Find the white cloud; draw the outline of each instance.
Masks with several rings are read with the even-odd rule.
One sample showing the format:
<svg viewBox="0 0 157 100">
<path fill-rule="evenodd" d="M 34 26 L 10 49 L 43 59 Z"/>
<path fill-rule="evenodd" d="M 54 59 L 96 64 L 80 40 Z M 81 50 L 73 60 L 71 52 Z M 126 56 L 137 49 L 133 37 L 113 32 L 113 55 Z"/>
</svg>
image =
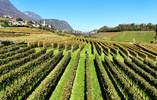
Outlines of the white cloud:
<svg viewBox="0 0 157 100">
<path fill-rule="evenodd" d="M 99 26 L 94 26 L 97 28 Z"/>
</svg>

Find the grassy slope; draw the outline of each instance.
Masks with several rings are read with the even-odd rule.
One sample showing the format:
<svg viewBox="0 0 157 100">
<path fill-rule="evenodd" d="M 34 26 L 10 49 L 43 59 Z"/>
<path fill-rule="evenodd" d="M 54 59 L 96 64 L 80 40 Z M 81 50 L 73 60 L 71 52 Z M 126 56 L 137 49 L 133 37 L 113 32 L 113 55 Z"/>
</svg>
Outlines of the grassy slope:
<svg viewBox="0 0 157 100">
<path fill-rule="evenodd" d="M 91 77 L 91 81 L 92 89 L 93 100 L 103 100 L 103 97 L 102 96 L 100 87 L 99 82 L 97 78 L 96 70 L 94 65 L 94 61 L 95 57 L 92 53 L 91 55 L 91 45 L 90 43 L 88 51 L 89 57 L 89 64 L 91 76 L 89 77 Z"/>
<path fill-rule="evenodd" d="M 7 21 L 10 19 L 8 18 L 0 18 L 0 20 Z"/>
<path fill-rule="evenodd" d="M 116 39 L 120 41 L 133 41 L 133 40 L 135 37 L 135 41 L 138 42 L 144 42 L 149 43 L 150 39 L 151 41 L 154 36 L 155 32 L 153 31 L 123 31 L 125 32 L 121 32 L 115 36 L 113 37 Z"/>
<path fill-rule="evenodd" d="M 102 33 L 98 33 L 91 36 L 93 37 L 97 37 L 101 38 L 104 37 L 109 38 L 114 36 L 118 34 L 120 32 L 100 32 Z"/>
<path fill-rule="evenodd" d="M 47 33 L 45 34 L 50 33 L 50 34 L 53 33 L 45 30 L 33 28 L 19 27 L 3 27 L 5 28 L 0 28 L 0 31 L 5 31 L 9 32 L 7 31 L 18 33 L 33 33 L 31 34 L 36 33 Z"/>
<path fill-rule="evenodd" d="M 50 98 L 50 100 L 59 100 L 62 94 L 64 86 L 66 83 L 70 73 L 71 69 L 72 66 L 75 61 L 77 54 L 79 50 L 78 48 L 74 53 L 72 53 L 70 62 L 69 63 L 67 67 L 60 80 L 59 83 L 58 83 L 56 88 Z"/>
<path fill-rule="evenodd" d="M 106 75 L 110 81 L 112 83 L 111 79 L 110 79 L 108 74 L 105 68 L 104 67 L 104 66 L 102 62 L 104 62 L 104 56 L 106 56 L 103 52 L 101 57 L 100 55 L 99 57 L 99 61 L 100 59 L 101 64 L 103 67 L 106 74 Z M 114 91 L 118 98 L 116 99 L 119 100 L 120 100 L 120 97 L 118 93 L 114 87 Z M 107 57 L 112 61 L 112 57 L 113 57 L 111 54 Z M 98 55 L 97 49 L 96 51 L 95 49 L 95 53 Z"/>
<path fill-rule="evenodd" d="M 98 33 L 94 35 L 92 35 L 93 37 L 106 38 L 112 38 L 112 37 L 117 40 L 120 41 L 133 41 L 134 37 L 135 39 L 135 41 L 138 42 L 144 42 L 148 43 L 154 36 L 155 32 L 153 31 L 124 31 L 122 32 L 106 32 Z"/>
<path fill-rule="evenodd" d="M 69 99 L 74 100 L 84 100 L 84 96 L 85 96 L 84 92 L 85 86 L 85 60 L 86 56 L 85 52 L 86 50 L 86 46 L 85 46 L 80 55 L 80 58 L 78 67 L 74 83 L 72 91 L 71 98 Z"/>
<path fill-rule="evenodd" d="M 31 70 L 30 74 L 29 74 L 29 72 L 25 73 L 24 75 L 22 75 L 22 77 L 20 77 L 18 79 L 19 82 L 21 82 L 23 80 L 23 78 L 27 77 L 37 69 L 40 68 L 40 66 L 48 61 L 48 59 L 47 60 L 45 59 L 45 61 L 42 62 L 42 64 L 40 64 L 33 69 Z M 17 81 L 14 81 L 14 83 L 13 84 L 9 85 L 6 87 L 6 90 L 8 90 L 12 88 L 17 84 L 18 84 Z M 38 49 L 36 49 L 36 52 L 37 52 L 43 49 L 43 48 L 38 48 Z M 2 90 L 0 91 L 0 95 L 4 93 L 4 91 Z M 20 96 L 18 98 L 21 99 L 24 96 L 24 93 L 23 93 L 23 96 Z M 31 89 L 32 87 L 30 87 Z M 49 51 L 50 51 L 50 48 Z M 47 52 L 48 52 L 48 49 Z M 24 64 L 25 65 L 26 63 Z M 29 63 L 27 62 L 27 63 Z M 39 58 L 39 57 L 38 57 Z M 32 70 L 33 70 L 33 71 Z"/>
<path fill-rule="evenodd" d="M 0 32 L 0 38 L 10 37 L 14 38 L 12 37 L 17 37 L 26 36 L 23 34 L 17 34 L 5 33 Z"/>
<path fill-rule="evenodd" d="M 35 95 L 35 91 L 40 91 L 40 90 L 43 86 L 43 85 L 48 78 L 49 80 L 49 76 L 50 78 L 51 76 L 55 71 L 62 61 L 63 61 L 67 54 L 67 52 L 64 52 L 64 56 L 59 62 L 55 67 L 54 65 L 54 69 L 49 73 L 50 74 L 46 76 L 46 77 L 41 83 L 30 96 L 30 99 L 34 97 L 32 96 Z M 53 51 L 56 52 L 56 51 L 59 52 L 57 50 Z"/>
</svg>

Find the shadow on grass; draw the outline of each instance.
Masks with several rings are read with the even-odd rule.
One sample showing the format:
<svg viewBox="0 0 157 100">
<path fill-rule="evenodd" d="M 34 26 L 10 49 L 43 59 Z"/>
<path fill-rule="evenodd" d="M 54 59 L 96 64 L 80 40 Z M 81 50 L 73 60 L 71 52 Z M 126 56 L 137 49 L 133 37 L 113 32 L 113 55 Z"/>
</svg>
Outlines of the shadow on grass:
<svg viewBox="0 0 157 100">
<path fill-rule="evenodd" d="M 106 66 L 105 62 L 103 60 L 102 63 L 111 81 L 114 87 L 118 94 L 121 99 L 121 100 L 125 100 L 124 96 L 123 95 L 120 90 L 119 90 L 115 81 L 113 78 L 113 76 L 111 76 L 111 72 L 109 72 L 109 70 Z M 113 64 L 112 61 L 111 63 Z"/>
<path fill-rule="evenodd" d="M 41 83 L 46 77 L 55 67 L 54 66 L 56 66 L 60 61 L 63 57 L 63 55 L 58 61 L 57 63 L 56 61 L 56 63 L 51 69 L 50 68 L 48 72 L 45 72 L 47 73 L 43 76 L 42 77 L 32 88 L 28 93 L 27 91 L 26 98 L 24 94 L 21 99 L 22 100 L 26 100 L 29 96 L 30 95 L 34 92 L 32 91 L 36 91 L 35 90 Z M 40 68 L 40 67 L 39 66 L 39 68 Z"/>
<path fill-rule="evenodd" d="M 99 84 L 101 89 L 101 93 L 104 100 L 107 100 L 106 95 L 106 91 L 104 86 L 103 85 L 102 79 L 103 80 L 100 74 L 100 72 L 96 62 L 96 60 L 94 60 L 94 64 L 96 69 L 96 72 Z"/>
</svg>

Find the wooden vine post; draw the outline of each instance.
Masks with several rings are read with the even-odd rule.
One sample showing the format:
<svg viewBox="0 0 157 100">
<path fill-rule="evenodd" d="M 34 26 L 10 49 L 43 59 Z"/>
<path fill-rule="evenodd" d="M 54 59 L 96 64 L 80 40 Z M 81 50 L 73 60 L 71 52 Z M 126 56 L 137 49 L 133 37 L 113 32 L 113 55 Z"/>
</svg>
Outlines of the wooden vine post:
<svg viewBox="0 0 157 100">
<path fill-rule="evenodd" d="M 29 42 L 27 42 L 27 46 L 29 46 Z"/>
<path fill-rule="evenodd" d="M 38 41 L 38 49 L 40 45 L 40 44 Z"/>
<path fill-rule="evenodd" d="M 43 49 L 44 47 L 44 41 L 43 43 Z"/>
</svg>

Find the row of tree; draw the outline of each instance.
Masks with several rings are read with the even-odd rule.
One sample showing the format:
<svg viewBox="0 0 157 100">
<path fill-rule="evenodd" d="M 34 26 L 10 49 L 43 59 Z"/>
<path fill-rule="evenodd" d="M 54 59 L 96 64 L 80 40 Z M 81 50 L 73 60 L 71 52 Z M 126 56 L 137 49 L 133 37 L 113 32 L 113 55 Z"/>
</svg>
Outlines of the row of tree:
<svg viewBox="0 0 157 100">
<path fill-rule="evenodd" d="M 147 25 L 142 23 L 143 24 L 137 25 L 134 23 L 130 23 L 132 24 L 120 24 L 116 27 L 114 28 L 110 28 L 106 26 L 103 27 L 98 30 L 98 32 L 112 32 L 127 31 L 156 31 L 156 28 L 157 26 L 152 24 L 153 23 L 148 23 Z"/>
</svg>

